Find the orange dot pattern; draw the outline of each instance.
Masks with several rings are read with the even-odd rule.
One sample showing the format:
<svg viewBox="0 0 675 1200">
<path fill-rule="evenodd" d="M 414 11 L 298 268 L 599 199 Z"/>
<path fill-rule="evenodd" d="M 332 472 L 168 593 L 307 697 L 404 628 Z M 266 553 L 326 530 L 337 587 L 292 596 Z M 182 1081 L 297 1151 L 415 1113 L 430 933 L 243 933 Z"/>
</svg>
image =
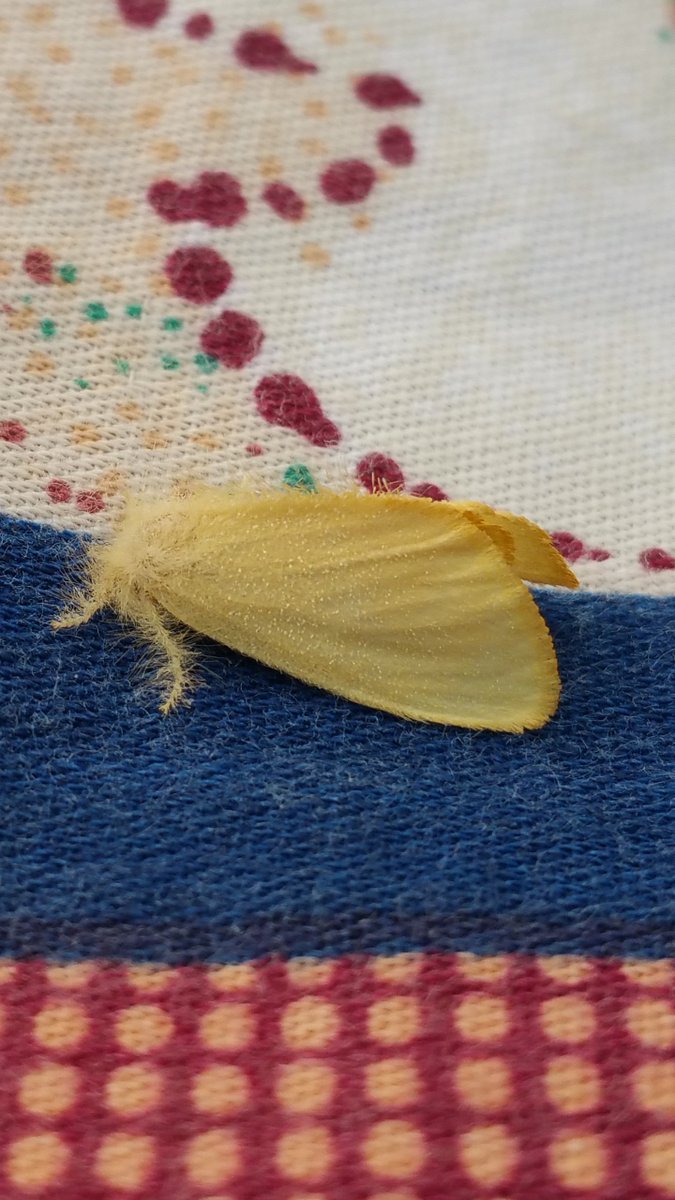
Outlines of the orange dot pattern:
<svg viewBox="0 0 675 1200">
<path fill-rule="evenodd" d="M 522 1196 L 616 1200 L 617 1194 L 660 1200 L 675 1198 L 675 973 L 670 962 L 623 962 L 565 957 L 485 956 L 461 953 L 263 961 L 205 967 L 1 960 L 0 965 L 0 1194 L 4 1200 L 176 1200 L 397 1200 L 420 1200 L 451 1195 L 459 1200 L 504 1200 Z"/>
</svg>

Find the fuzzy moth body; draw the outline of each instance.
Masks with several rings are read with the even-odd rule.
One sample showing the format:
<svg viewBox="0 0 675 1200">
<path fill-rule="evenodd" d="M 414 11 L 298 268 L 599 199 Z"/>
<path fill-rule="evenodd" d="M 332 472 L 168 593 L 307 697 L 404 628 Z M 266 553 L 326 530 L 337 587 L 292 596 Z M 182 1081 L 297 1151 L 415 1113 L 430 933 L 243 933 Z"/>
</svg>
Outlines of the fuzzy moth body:
<svg viewBox="0 0 675 1200">
<path fill-rule="evenodd" d="M 183 698 L 189 678 L 189 654 L 181 628 L 187 627 L 300 679 L 360 703 L 414 720 L 515 733 L 543 726 L 557 709 L 560 687 L 555 651 L 548 629 L 523 579 L 574 588 L 578 583 L 544 531 L 527 520 L 477 504 L 441 502 L 406 495 L 281 489 L 261 492 L 202 486 L 190 495 L 158 499 L 130 498 L 113 541 L 90 550 L 87 583 L 55 627 L 81 624 L 106 605 L 162 653 L 166 694 L 162 709 L 167 712 Z"/>
</svg>

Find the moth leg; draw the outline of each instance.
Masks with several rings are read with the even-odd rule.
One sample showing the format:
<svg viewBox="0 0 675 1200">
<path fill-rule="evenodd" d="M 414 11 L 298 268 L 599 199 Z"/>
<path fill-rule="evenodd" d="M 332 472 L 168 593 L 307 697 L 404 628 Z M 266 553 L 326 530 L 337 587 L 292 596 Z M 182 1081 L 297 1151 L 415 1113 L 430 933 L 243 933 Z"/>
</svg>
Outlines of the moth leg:
<svg viewBox="0 0 675 1200">
<path fill-rule="evenodd" d="M 189 665 L 191 660 L 191 655 L 185 644 L 185 638 L 169 624 L 158 606 L 150 596 L 139 596 L 128 608 L 124 615 L 161 654 L 163 661 L 158 673 L 158 682 L 165 687 L 165 697 L 159 709 L 165 715 L 172 711 L 181 701 L 190 681 Z"/>
<path fill-rule="evenodd" d="M 77 591 L 72 598 L 72 604 L 51 622 L 51 629 L 58 630 L 77 627 L 88 622 L 99 610 L 108 604 L 113 590 L 112 583 L 112 573 L 103 568 L 99 568 L 98 572 L 92 569 L 92 577 L 90 585 L 87 591 Z"/>
<path fill-rule="evenodd" d="M 87 599 L 83 597 L 76 607 L 65 611 L 57 618 L 51 621 L 51 629 L 55 631 L 77 627 L 89 621 L 101 607 L 99 599 Z"/>
</svg>

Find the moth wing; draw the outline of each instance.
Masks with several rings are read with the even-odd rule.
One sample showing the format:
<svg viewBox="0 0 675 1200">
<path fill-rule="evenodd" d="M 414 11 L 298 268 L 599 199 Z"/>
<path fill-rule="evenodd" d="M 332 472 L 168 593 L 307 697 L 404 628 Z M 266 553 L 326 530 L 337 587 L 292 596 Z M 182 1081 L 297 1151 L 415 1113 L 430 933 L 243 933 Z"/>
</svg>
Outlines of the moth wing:
<svg viewBox="0 0 675 1200">
<path fill-rule="evenodd" d="M 526 518 L 476 502 L 459 502 L 455 505 L 468 517 L 477 521 L 501 549 L 510 565 L 520 578 L 535 584 L 559 586 L 574 589 L 579 587 L 577 578 L 553 543 L 549 534 L 543 529 Z"/>
<path fill-rule="evenodd" d="M 555 653 L 548 630 L 528 590 L 514 574 L 488 535 L 451 506 L 408 496 L 319 493 L 312 495 L 290 490 L 257 496 L 204 495 L 185 504 L 183 523 L 173 531 L 182 546 L 182 570 L 154 585 L 155 598 L 180 621 L 228 646 L 294 676 L 368 706 L 418 720 L 515 732 L 543 725 L 558 707 L 559 683 Z"/>
</svg>

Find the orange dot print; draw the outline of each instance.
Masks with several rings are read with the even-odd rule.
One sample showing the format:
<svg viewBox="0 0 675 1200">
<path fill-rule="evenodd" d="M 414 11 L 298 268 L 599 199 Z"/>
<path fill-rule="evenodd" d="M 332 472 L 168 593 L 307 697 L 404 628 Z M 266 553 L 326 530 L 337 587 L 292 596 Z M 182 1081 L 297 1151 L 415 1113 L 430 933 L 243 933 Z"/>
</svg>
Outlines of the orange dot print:
<svg viewBox="0 0 675 1200">
<path fill-rule="evenodd" d="M 288 979 L 293 986 L 307 990 L 314 990 L 322 987 L 329 983 L 334 973 L 334 963 L 325 960 L 308 958 L 299 958 L 288 962 L 286 967 Z"/>
<path fill-rule="evenodd" d="M 316 1050 L 325 1048 L 333 1040 L 339 1029 L 340 1021 L 338 1013 L 334 1005 L 328 1001 L 312 996 L 307 996 L 290 1003 L 286 1008 L 282 1016 L 281 1025 L 284 1040 L 288 1046 L 294 1049 Z"/>
<path fill-rule="evenodd" d="M 472 1181 L 484 1187 L 492 1188 L 507 1181 L 515 1166 L 517 1159 L 517 1146 L 513 1137 L 503 1125 L 495 1125 L 475 1126 L 460 1136 L 459 1145 L 459 1155 L 463 1169 Z"/>
<path fill-rule="evenodd" d="M 662 1117 L 675 1117 L 675 1062 L 654 1060 L 643 1064 L 634 1071 L 632 1079 L 633 1089 L 636 1100 L 642 1109 Z"/>
<path fill-rule="evenodd" d="M 79 1081 L 79 1073 L 74 1067 L 55 1063 L 46 1063 L 29 1071 L 22 1077 L 19 1087 L 19 1099 L 22 1106 L 27 1112 L 37 1116 L 52 1118 L 67 1113 L 76 1099 Z"/>
<path fill-rule="evenodd" d="M 111 76 L 113 82 L 120 85 L 124 85 L 130 83 L 134 77 L 134 72 L 132 68 L 125 64 L 112 67 Z"/>
<path fill-rule="evenodd" d="M 14 1186 L 27 1192 L 38 1192 L 59 1183 L 65 1174 L 71 1154 L 67 1146 L 57 1134 L 46 1132 L 17 1139 L 10 1144 L 6 1169 L 8 1177 Z"/>
<path fill-rule="evenodd" d="M 139 405 L 131 402 L 118 405 L 116 409 L 117 414 L 123 419 L 133 421 L 139 419 L 142 414 L 142 410 Z"/>
<path fill-rule="evenodd" d="M 252 990 L 256 983 L 256 970 L 251 964 L 228 964 L 208 970 L 208 978 L 211 985 L 219 991 L 226 992 L 236 992 Z"/>
<path fill-rule="evenodd" d="M 86 986 L 95 973 L 97 968 L 93 963 L 71 963 L 67 964 L 53 964 L 48 966 L 45 971 L 46 978 L 53 987 L 65 990 L 78 989 Z"/>
<path fill-rule="evenodd" d="M 505 1108 L 511 1097 L 511 1081 L 509 1067 L 502 1057 L 493 1056 L 484 1058 L 466 1059 L 459 1063 L 455 1072 L 455 1087 L 463 1103 L 479 1111 L 496 1112 Z"/>
<path fill-rule="evenodd" d="M 38 25 L 47 23 L 53 19 L 54 15 L 54 6 L 50 4 L 40 3 L 29 5 L 26 14 L 26 18 L 31 24 Z"/>
<path fill-rule="evenodd" d="M 120 218 L 129 217 L 133 211 L 133 203 L 122 196 L 111 196 L 106 202 L 106 211 L 109 217 L 116 217 Z"/>
<path fill-rule="evenodd" d="M 363 1152 L 365 1161 L 369 1169 L 374 1175 L 388 1177 L 395 1179 L 408 1179 L 416 1175 L 423 1165 L 426 1157 L 425 1138 L 416 1126 L 404 1120 L 393 1119 L 381 1121 L 373 1125 L 365 1138 Z"/>
<path fill-rule="evenodd" d="M 675 1196 L 675 1131 L 664 1131 L 651 1134 L 644 1139 L 641 1152 L 641 1167 L 643 1179 L 648 1186 L 658 1189 L 668 1197 Z"/>
<path fill-rule="evenodd" d="M 248 1045 L 252 1038 L 254 1030 L 254 1023 L 250 1006 L 244 1003 L 232 1002 L 216 1006 L 203 1016 L 200 1023 L 200 1036 L 204 1045 L 213 1050 L 232 1051 L 241 1049 Z"/>
<path fill-rule="evenodd" d="M 109 1135 L 103 1140 L 96 1154 L 96 1173 L 100 1179 L 110 1187 L 132 1192 L 142 1187 L 147 1180 L 153 1164 L 154 1156 L 154 1144 L 152 1138 L 142 1135 L 117 1132 Z"/>
<path fill-rule="evenodd" d="M 335 1091 L 336 1079 L 334 1070 L 323 1062 L 311 1060 L 302 1060 L 281 1066 L 277 1080 L 276 1091 L 280 1104 L 288 1111 L 298 1113 L 311 1113 L 321 1111 L 329 1105 Z"/>
<path fill-rule="evenodd" d="M 277 1166 L 280 1173 L 290 1179 L 314 1182 L 323 1178 L 331 1167 L 333 1159 L 333 1151 L 329 1131 L 320 1125 L 309 1125 L 283 1134 L 278 1143 L 276 1157 Z"/>
<path fill-rule="evenodd" d="M 505 955 L 493 956 L 481 956 L 467 952 L 457 954 L 457 968 L 461 975 L 474 981 L 489 983 L 498 981 L 504 978 L 508 969 L 507 959 Z"/>
<path fill-rule="evenodd" d="M 188 1147 L 185 1161 L 186 1171 L 192 1183 L 201 1187 L 216 1187 L 237 1175 L 241 1168 L 241 1158 L 238 1139 L 233 1131 L 225 1129 L 213 1129 L 194 1137 Z"/>
<path fill-rule="evenodd" d="M 403 985 L 413 983 L 418 977 L 423 960 L 419 954 L 411 953 L 402 953 L 394 956 L 375 956 L 370 964 L 371 972 L 379 982 Z"/>
<path fill-rule="evenodd" d="M 160 1006 L 152 1004 L 140 1004 L 129 1007 L 118 1014 L 116 1022 L 116 1035 L 118 1043 L 125 1049 L 135 1054 L 146 1054 L 165 1046 L 173 1034 L 173 1023 L 169 1015 Z"/>
<path fill-rule="evenodd" d="M 368 1064 L 365 1073 L 365 1087 L 368 1097 L 375 1103 L 383 1107 L 401 1108 L 416 1103 L 420 1090 L 419 1078 L 416 1066 L 410 1059 L 403 1057 L 390 1057 Z"/>
<path fill-rule="evenodd" d="M 191 1095 L 193 1106 L 200 1112 L 215 1115 L 225 1115 L 237 1112 L 245 1106 L 249 1098 L 250 1088 L 247 1076 L 240 1068 L 232 1065 L 214 1065 L 205 1069 L 194 1077 Z"/>
<path fill-rule="evenodd" d="M 144 448 L 152 450 L 162 449 L 169 445 L 169 440 L 162 434 L 160 430 L 153 429 L 145 431 L 141 434 L 141 443 Z"/>
<path fill-rule="evenodd" d="M 312 267 L 323 268 L 328 267 L 331 263 L 331 256 L 329 251 L 319 244 L 311 243 L 306 243 L 300 249 L 300 256 L 302 260 Z"/>
<path fill-rule="evenodd" d="M 282 176 L 284 169 L 283 163 L 279 159 L 271 157 L 260 160 L 259 165 L 259 169 L 261 174 L 264 178 L 277 179 Z"/>
<path fill-rule="evenodd" d="M 163 1079 L 160 1071 L 143 1063 L 130 1063 L 115 1069 L 107 1079 L 105 1089 L 105 1096 L 107 1107 L 125 1117 L 138 1116 L 154 1109 L 159 1103 L 163 1088 Z"/>
<path fill-rule="evenodd" d="M 152 152 L 155 158 L 160 162 L 175 162 L 180 156 L 180 147 L 174 142 L 166 140 L 160 140 L 153 144 L 152 148 Z"/>
<path fill-rule="evenodd" d="M 16 974 L 17 969 L 15 963 L 8 959 L 0 958 L 0 986 L 4 985 L 12 980 Z"/>
<path fill-rule="evenodd" d="M 509 1016 L 506 1002 L 500 997 L 479 993 L 474 993 L 463 998 L 458 1005 L 455 1014 L 455 1023 L 459 1033 L 468 1040 L 487 1043 L 501 1040 L 508 1033 L 509 1023 Z"/>
<path fill-rule="evenodd" d="M 538 960 L 539 968 L 544 975 L 554 981 L 561 984 L 571 986 L 577 985 L 589 979 L 593 972 L 593 967 L 586 959 L 578 957 L 561 955 L 559 956 L 543 957 Z"/>
<path fill-rule="evenodd" d="M 652 961 L 630 960 L 623 963 L 622 969 L 624 974 L 634 983 L 642 987 L 669 987 L 673 981 L 673 966 L 669 960 L 656 960 Z"/>
<path fill-rule="evenodd" d="M 84 1010 L 79 1004 L 68 1001 L 57 1001 L 46 1004 L 34 1019 L 33 1031 L 35 1039 L 43 1048 L 55 1051 L 65 1051 L 73 1049 L 83 1041 L 88 1029 L 88 1019 Z"/>
<path fill-rule="evenodd" d="M 130 984 L 136 991 L 149 994 L 164 992 L 176 976 L 175 970 L 150 964 L 135 964 L 127 967 L 127 977 Z"/>
<path fill-rule="evenodd" d="M 675 1011 L 668 1001 L 659 999 L 641 999 L 628 1006 L 626 1013 L 626 1021 L 629 1029 L 633 1036 L 645 1046 L 666 1050 L 675 1044 Z"/>
<path fill-rule="evenodd" d="M 54 371 L 55 366 L 54 359 L 48 355 L 35 352 L 27 357 L 25 364 L 25 369 L 27 373 L 42 376 L 51 375 Z"/>
<path fill-rule="evenodd" d="M 549 1154 L 552 1173 L 562 1185 L 568 1188 L 589 1190 L 600 1187 L 605 1181 L 607 1176 L 607 1158 L 602 1138 L 597 1134 L 591 1134 L 570 1132 L 557 1135 L 551 1146 Z"/>
<path fill-rule="evenodd" d="M 592 1005 L 585 998 L 572 994 L 552 998 L 543 1002 L 540 1009 L 540 1021 L 543 1030 L 548 1037 L 555 1041 L 574 1044 L 586 1041 L 595 1030 L 595 1015 Z"/>
<path fill-rule="evenodd" d="M 368 1012 L 368 1030 L 370 1037 L 385 1045 L 393 1045 L 407 1043 L 418 1035 L 420 1025 L 418 1001 L 412 996 L 394 996 L 376 1001 L 370 1005 Z"/>
<path fill-rule="evenodd" d="M 133 117 L 134 123 L 142 128 L 151 126 L 155 124 L 161 119 L 163 112 L 162 106 L 156 104 L 147 104 L 135 110 Z"/>
<path fill-rule="evenodd" d="M 52 44 L 47 47 L 46 52 L 47 57 L 51 62 L 62 64 L 72 61 L 72 52 L 67 46 L 60 44 Z"/>
<path fill-rule="evenodd" d="M 550 1060 L 546 1068 L 545 1079 L 546 1090 L 550 1100 L 561 1112 L 567 1115 L 590 1112 L 598 1106 L 600 1099 L 600 1083 L 597 1067 L 591 1062 L 581 1057 L 573 1055 L 563 1055 Z"/>
<path fill-rule="evenodd" d="M 31 197 L 31 192 L 26 188 L 17 184 L 8 184 L 3 189 L 3 194 L 6 201 L 9 205 L 20 207 L 29 204 Z"/>
</svg>

